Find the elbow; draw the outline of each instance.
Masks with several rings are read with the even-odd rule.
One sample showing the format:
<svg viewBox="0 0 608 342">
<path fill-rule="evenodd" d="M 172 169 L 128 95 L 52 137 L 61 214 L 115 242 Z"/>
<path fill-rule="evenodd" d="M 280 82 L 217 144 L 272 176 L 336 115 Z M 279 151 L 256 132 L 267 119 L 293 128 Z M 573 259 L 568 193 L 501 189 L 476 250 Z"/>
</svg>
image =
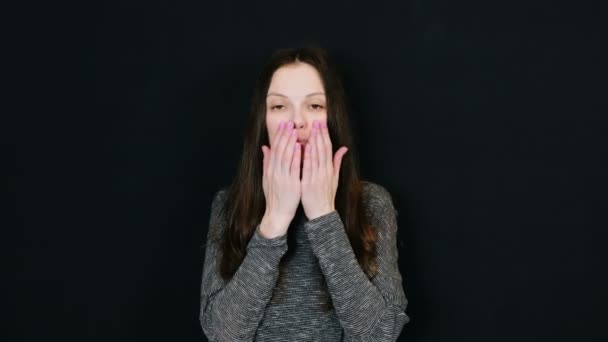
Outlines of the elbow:
<svg viewBox="0 0 608 342">
<path fill-rule="evenodd" d="M 208 318 L 206 316 L 202 310 L 199 316 L 199 320 L 200 326 L 204 334 L 208 341 L 212 342 L 216 342 L 218 338 L 216 338 L 213 330 Z"/>
<path fill-rule="evenodd" d="M 221 325 L 221 320 L 213 320 L 209 312 L 201 312 L 199 319 L 200 325 L 203 332 L 208 341 L 213 342 L 227 341 L 229 339 L 223 338 L 220 334 L 215 333 L 218 331 L 222 331 L 223 327 Z"/>
<path fill-rule="evenodd" d="M 231 321 L 222 319 L 214 316 L 209 312 L 199 314 L 199 323 L 204 334 L 208 341 L 213 342 L 252 342 L 254 337 L 247 335 L 239 335 L 238 332 L 244 329 L 239 329 L 233 326 L 228 326 L 224 323 Z M 233 333 L 235 330 L 237 333 Z"/>
<path fill-rule="evenodd" d="M 409 316 L 402 310 L 394 310 L 388 309 L 381 317 L 370 329 L 364 332 L 353 332 L 355 331 L 345 332 L 349 338 L 345 340 L 363 342 L 392 342 L 397 341 L 403 329 L 404 325 L 408 323 L 410 320 Z"/>
</svg>

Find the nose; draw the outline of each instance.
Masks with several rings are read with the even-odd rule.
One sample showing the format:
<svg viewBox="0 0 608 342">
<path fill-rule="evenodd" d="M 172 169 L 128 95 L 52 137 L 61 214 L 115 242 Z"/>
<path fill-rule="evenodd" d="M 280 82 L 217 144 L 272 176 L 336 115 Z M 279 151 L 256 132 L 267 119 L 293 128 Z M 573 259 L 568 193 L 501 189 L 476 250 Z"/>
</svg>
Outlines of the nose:
<svg viewBox="0 0 608 342">
<path fill-rule="evenodd" d="M 296 120 L 298 119 L 294 120 L 294 129 L 298 130 L 298 131 L 302 130 L 305 126 L 304 121 L 302 120 Z"/>
<path fill-rule="evenodd" d="M 294 129 L 298 130 L 299 131 L 300 130 L 305 126 L 305 122 L 304 118 L 300 109 L 295 109 L 294 114 L 293 120 L 294 122 Z"/>
</svg>

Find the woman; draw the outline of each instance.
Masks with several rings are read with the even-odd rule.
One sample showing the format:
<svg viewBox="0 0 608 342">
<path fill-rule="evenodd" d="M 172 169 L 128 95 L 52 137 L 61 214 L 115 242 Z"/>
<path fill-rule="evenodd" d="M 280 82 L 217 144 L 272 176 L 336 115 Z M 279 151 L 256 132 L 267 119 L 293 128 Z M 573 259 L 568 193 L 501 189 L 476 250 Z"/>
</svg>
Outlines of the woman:
<svg viewBox="0 0 608 342">
<path fill-rule="evenodd" d="M 398 266 L 396 212 L 389 193 L 382 186 L 359 179 L 343 87 L 324 50 L 314 45 L 299 49 L 282 49 L 275 52 L 260 74 L 254 93 L 238 174 L 233 183 L 217 192 L 212 202 L 201 289 L 200 324 L 209 341 L 395 341 L 409 318 L 405 312 L 407 303 Z"/>
</svg>

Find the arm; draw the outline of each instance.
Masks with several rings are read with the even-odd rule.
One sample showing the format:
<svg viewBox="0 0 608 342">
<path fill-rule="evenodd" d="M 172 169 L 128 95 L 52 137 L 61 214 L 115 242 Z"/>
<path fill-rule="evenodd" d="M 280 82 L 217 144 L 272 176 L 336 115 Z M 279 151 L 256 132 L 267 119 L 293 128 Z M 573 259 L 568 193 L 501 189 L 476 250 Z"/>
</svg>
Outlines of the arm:
<svg viewBox="0 0 608 342">
<path fill-rule="evenodd" d="M 345 340 L 360 341 L 396 341 L 403 327 L 410 320 L 405 311 L 407 303 L 402 284 L 402 277 L 398 269 L 396 241 L 397 228 L 396 215 L 390 196 L 385 189 L 377 186 L 372 203 L 372 223 L 378 232 L 377 248 L 378 254 L 378 274 L 371 282 L 358 263 L 338 212 L 334 211 L 306 222 L 308 236 L 325 278 L 339 320 L 345 332 Z"/>
<path fill-rule="evenodd" d="M 253 341 L 258 326 L 263 316 L 266 306 L 270 299 L 278 277 L 278 265 L 287 248 L 286 235 L 272 239 L 266 239 L 260 235 L 258 226 L 247 247 L 247 253 L 242 263 L 229 282 L 222 279 L 218 271 L 218 244 L 212 238 L 211 229 L 215 227 L 221 232 L 225 223 L 218 219 L 219 206 L 224 199 L 220 190 L 213 200 L 202 275 L 200 311 L 199 318 L 202 329 L 210 341 Z"/>
</svg>

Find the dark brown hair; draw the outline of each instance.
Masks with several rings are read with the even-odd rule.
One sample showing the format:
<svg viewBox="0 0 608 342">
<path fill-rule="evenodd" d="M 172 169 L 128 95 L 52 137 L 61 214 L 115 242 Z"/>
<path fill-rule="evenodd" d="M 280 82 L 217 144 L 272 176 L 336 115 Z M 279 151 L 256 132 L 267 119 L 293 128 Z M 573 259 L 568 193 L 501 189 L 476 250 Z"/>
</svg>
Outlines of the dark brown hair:
<svg viewBox="0 0 608 342">
<path fill-rule="evenodd" d="M 270 146 L 265 122 L 266 114 L 266 97 L 274 71 L 283 66 L 300 62 L 307 63 L 315 67 L 321 78 L 327 98 L 327 124 L 333 148 L 332 156 L 340 146 L 345 146 L 350 149 L 343 158 L 339 178 L 335 207 L 340 216 L 357 260 L 370 280 L 377 274 L 376 249 L 377 234 L 365 214 L 356 148 L 353 142 L 353 134 L 348 114 L 349 110 L 341 78 L 329 58 L 327 52 L 316 44 L 310 44 L 304 47 L 279 49 L 273 52 L 258 77 L 252 98 L 249 116 L 244 135 L 243 151 L 236 177 L 228 188 L 223 213 L 226 224 L 223 235 L 219 237 L 220 245 L 219 273 L 226 281 L 232 277 L 245 257 L 247 244 L 253 235 L 265 212 L 265 199 L 262 185 L 263 163 L 262 144 Z M 325 311 L 333 309 L 333 305 L 325 287 L 324 298 L 319 299 Z M 285 270 L 285 263 L 289 258 L 290 247 L 280 263 L 279 288 L 283 286 L 281 280 Z M 277 302 L 282 291 L 275 292 L 272 301 Z M 293 236 L 291 228 L 288 232 L 290 244 Z"/>
</svg>

